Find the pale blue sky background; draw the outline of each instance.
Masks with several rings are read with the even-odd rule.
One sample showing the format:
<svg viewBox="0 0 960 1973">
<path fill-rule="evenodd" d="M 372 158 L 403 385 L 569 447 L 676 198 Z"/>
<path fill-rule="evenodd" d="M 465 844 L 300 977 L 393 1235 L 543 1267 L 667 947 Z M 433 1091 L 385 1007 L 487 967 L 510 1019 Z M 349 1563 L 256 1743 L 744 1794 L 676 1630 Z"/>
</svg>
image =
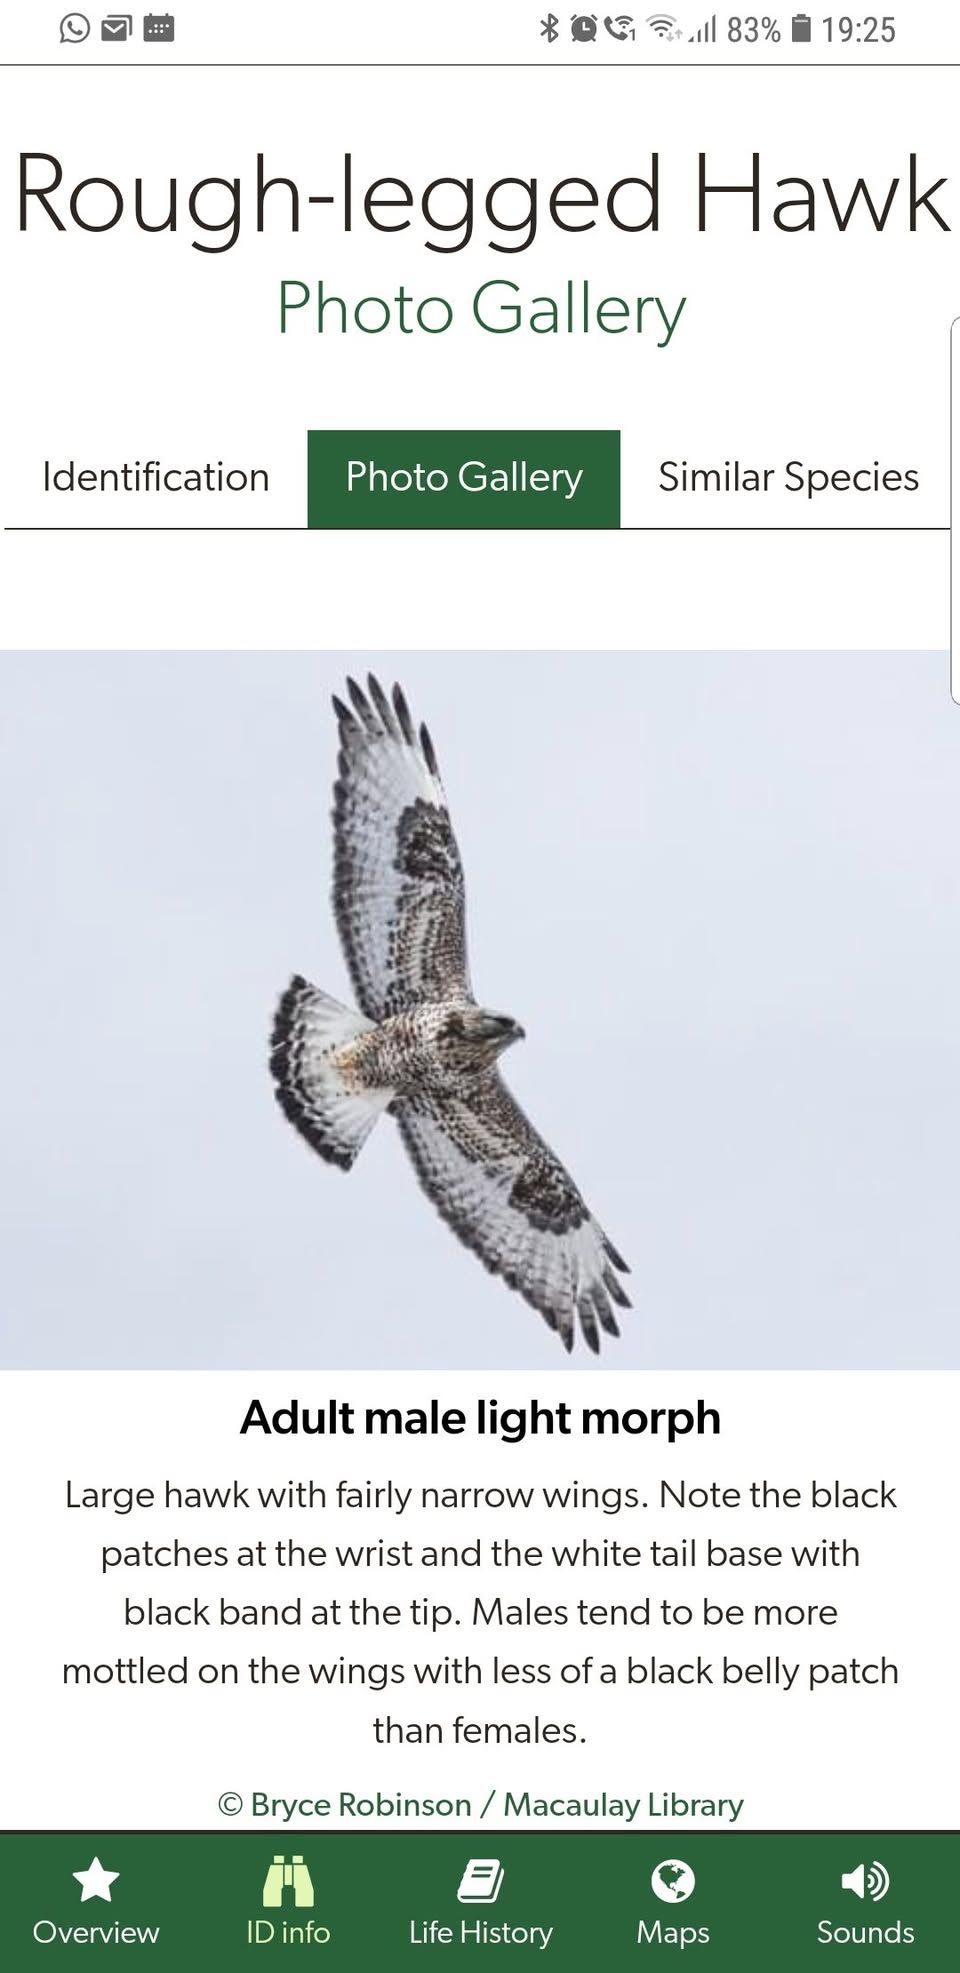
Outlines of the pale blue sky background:
<svg viewBox="0 0 960 1973">
<path fill-rule="evenodd" d="M 433 733 L 466 866 L 474 983 L 480 996 L 523 1021 L 529 1038 L 506 1058 L 508 1079 L 632 1264 L 635 1310 L 602 1367 L 876 1367 L 956 1364 L 960 1270 L 960 711 L 950 702 L 945 655 L 523 655 L 377 656 L 382 678 L 398 676 Z M 349 997 L 328 902 L 335 730 L 327 699 L 356 655 L 4 655 L 0 746 L 3 937 L 0 1314 L 8 1366 L 557 1368 L 567 1359 L 538 1317 L 460 1248 L 419 1191 L 390 1119 L 380 1124 L 349 1177 L 320 1164 L 278 1113 L 266 1065 L 272 1005 L 293 969 Z"/>
</svg>

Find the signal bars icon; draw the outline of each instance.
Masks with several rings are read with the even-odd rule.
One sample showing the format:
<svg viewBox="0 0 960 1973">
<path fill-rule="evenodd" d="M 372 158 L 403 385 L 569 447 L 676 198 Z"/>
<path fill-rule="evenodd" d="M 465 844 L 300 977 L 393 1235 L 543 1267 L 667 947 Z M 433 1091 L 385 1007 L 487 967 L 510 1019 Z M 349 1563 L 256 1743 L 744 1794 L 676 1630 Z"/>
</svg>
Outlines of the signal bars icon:
<svg viewBox="0 0 960 1973">
<path fill-rule="evenodd" d="M 717 17 L 714 13 L 701 27 L 696 33 L 688 37 L 690 42 L 705 43 L 715 43 L 717 39 Z"/>
</svg>

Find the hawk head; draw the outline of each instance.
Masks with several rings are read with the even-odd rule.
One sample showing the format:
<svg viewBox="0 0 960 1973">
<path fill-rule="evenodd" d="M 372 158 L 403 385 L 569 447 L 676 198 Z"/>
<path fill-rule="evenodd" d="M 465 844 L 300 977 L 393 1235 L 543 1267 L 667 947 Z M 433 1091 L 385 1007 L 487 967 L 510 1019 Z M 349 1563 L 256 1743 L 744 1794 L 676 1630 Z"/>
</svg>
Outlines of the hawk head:
<svg viewBox="0 0 960 1973">
<path fill-rule="evenodd" d="M 511 1017 L 468 1005 L 454 1010 L 446 1015 L 437 1039 L 437 1048 L 445 1067 L 456 1073 L 467 1073 L 488 1068 L 507 1047 L 524 1038 L 525 1030 Z"/>
</svg>

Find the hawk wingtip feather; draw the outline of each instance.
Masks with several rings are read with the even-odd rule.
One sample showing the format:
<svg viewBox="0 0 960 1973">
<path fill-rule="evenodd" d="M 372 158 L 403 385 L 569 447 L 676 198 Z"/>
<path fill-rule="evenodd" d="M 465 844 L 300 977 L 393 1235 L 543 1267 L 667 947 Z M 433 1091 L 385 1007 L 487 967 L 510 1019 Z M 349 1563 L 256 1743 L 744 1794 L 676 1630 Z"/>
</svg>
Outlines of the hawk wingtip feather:
<svg viewBox="0 0 960 1973">
<path fill-rule="evenodd" d="M 350 728 L 357 730 L 357 723 L 350 709 L 337 694 L 332 694 L 331 699 L 341 729 Z"/>
<path fill-rule="evenodd" d="M 354 709 L 362 724 L 363 728 L 370 737 L 379 737 L 382 731 L 375 712 L 362 688 L 354 678 L 348 676 L 347 687 Z"/>
<path fill-rule="evenodd" d="M 403 737 L 409 745 L 415 746 L 416 742 L 413 724 L 407 702 L 401 687 L 398 682 L 394 684 L 392 694 L 393 704 Z"/>
<path fill-rule="evenodd" d="M 619 1271 L 628 1275 L 631 1271 L 630 1266 L 618 1251 L 608 1237 L 604 1234 L 603 1239 L 604 1249 L 608 1257 Z"/>
<path fill-rule="evenodd" d="M 613 1310 L 604 1287 L 597 1285 L 593 1289 L 591 1298 L 593 1307 L 602 1328 L 607 1335 L 619 1336 L 619 1330 Z"/>
<path fill-rule="evenodd" d="M 367 679 L 368 693 L 385 731 L 391 739 L 399 740 L 400 736 L 390 703 L 379 680 L 374 673 L 370 672 Z"/>
<path fill-rule="evenodd" d="M 603 1270 L 603 1283 L 608 1293 L 614 1302 L 622 1308 L 630 1308 L 632 1304 L 616 1275 L 608 1267 Z"/>
</svg>

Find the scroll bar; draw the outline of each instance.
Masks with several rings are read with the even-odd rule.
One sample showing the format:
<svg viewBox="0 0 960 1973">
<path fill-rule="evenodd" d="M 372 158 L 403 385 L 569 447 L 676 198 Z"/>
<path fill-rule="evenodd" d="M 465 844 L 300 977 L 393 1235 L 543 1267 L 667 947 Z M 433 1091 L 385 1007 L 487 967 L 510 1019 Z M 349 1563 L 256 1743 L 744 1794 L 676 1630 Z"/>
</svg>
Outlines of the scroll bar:
<svg viewBox="0 0 960 1973">
<path fill-rule="evenodd" d="M 950 405 L 950 587 L 951 691 L 954 701 L 960 705 L 960 316 L 952 322 L 951 333 Z"/>
</svg>

